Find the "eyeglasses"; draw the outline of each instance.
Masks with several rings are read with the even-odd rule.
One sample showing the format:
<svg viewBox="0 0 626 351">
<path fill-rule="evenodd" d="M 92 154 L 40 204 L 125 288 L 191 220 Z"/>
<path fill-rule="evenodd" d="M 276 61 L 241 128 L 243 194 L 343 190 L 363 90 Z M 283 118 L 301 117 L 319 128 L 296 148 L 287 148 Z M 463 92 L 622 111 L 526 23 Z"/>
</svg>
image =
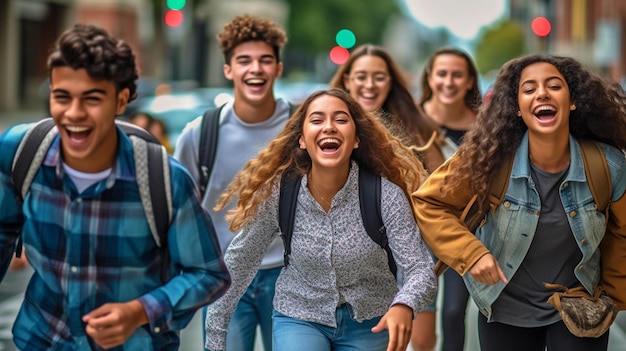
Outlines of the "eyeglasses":
<svg viewBox="0 0 626 351">
<path fill-rule="evenodd" d="M 357 74 L 353 76 L 350 77 L 351 80 L 357 84 L 361 85 L 365 85 L 371 77 L 371 79 L 373 84 L 379 86 L 384 85 L 389 82 L 391 78 L 390 76 L 386 74 L 381 73 L 379 74 L 370 75 L 364 74 Z"/>
</svg>

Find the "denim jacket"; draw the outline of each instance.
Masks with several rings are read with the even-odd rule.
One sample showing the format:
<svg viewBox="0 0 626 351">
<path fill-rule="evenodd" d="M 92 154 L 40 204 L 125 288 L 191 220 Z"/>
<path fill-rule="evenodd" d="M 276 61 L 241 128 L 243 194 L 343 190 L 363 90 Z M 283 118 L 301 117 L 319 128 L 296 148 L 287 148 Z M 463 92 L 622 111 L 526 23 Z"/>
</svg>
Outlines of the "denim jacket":
<svg viewBox="0 0 626 351">
<path fill-rule="evenodd" d="M 466 229 L 458 217 L 459 211 L 469 200 L 470 194 L 466 191 L 455 191 L 453 196 L 442 197 L 439 190 L 441 182 L 450 168 L 441 166 L 414 195 L 418 220 L 424 239 L 436 256 L 462 274 L 469 291 L 480 311 L 487 317 L 491 317 L 491 306 L 506 286 L 503 282 L 491 285 L 476 282 L 470 274 L 465 274 L 484 254 L 491 253 L 498 261 L 506 277 L 510 279 L 520 266 L 531 244 L 537 227 L 541 204 L 534 182 L 531 177 L 528 153 L 528 136 L 525 135 L 516 152 L 510 180 L 505 196 L 499 207 L 488 213 L 486 221 L 476 232 L 475 236 Z M 570 136 L 571 161 L 568 172 L 560 187 L 560 195 L 569 223 L 583 257 L 574 272 L 582 285 L 590 292 L 600 283 L 604 269 L 600 263 L 600 248 L 607 226 L 604 213 L 598 212 L 587 183 L 582 157 L 576 140 Z M 626 254 L 626 248 L 623 244 L 626 240 L 626 198 L 624 194 L 626 187 L 626 157 L 619 149 L 601 143 L 612 178 L 612 192 L 608 223 L 612 238 L 617 243 L 622 243 L 622 247 L 609 257 L 603 255 L 603 264 L 612 270 L 611 274 L 605 275 L 603 285 L 611 297 L 615 299 L 620 309 L 625 309 L 626 271 L 620 267 L 624 266 L 623 258 Z"/>
</svg>

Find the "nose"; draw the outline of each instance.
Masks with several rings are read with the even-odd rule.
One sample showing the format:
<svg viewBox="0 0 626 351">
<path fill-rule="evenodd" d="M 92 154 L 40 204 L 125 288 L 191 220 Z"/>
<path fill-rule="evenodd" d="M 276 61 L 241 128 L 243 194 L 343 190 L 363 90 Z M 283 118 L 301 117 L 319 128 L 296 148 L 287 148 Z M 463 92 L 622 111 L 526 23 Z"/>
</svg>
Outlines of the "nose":
<svg viewBox="0 0 626 351">
<path fill-rule="evenodd" d="M 254 60 L 253 62 L 252 60 L 251 69 L 252 71 L 256 72 L 260 71 L 261 64 L 260 63 L 258 60 Z"/>
<path fill-rule="evenodd" d="M 372 76 L 367 76 L 365 80 L 364 86 L 367 87 L 373 87 L 375 85 L 374 82 L 374 77 Z"/>
<path fill-rule="evenodd" d="M 540 99 L 545 99 L 550 98 L 550 96 L 548 90 L 544 87 L 539 87 L 537 91 L 537 98 Z"/>
<path fill-rule="evenodd" d="M 65 114 L 68 118 L 79 118 L 83 116 L 85 112 L 82 104 L 80 100 L 81 99 L 72 99 L 72 100 L 68 108 L 66 109 Z"/>
<path fill-rule="evenodd" d="M 444 83 L 447 85 L 452 85 L 453 83 L 453 79 L 452 74 L 449 74 L 445 76 Z"/>
<path fill-rule="evenodd" d="M 322 132 L 327 133 L 334 133 L 336 130 L 334 122 L 332 119 L 327 119 L 323 127 Z"/>
</svg>

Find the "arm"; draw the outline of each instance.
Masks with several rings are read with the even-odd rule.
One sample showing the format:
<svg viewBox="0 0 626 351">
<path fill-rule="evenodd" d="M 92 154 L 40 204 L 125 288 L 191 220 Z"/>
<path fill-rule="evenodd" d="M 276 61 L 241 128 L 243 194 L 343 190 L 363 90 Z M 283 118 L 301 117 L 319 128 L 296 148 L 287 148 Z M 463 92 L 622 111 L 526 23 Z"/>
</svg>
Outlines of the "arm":
<svg viewBox="0 0 626 351">
<path fill-rule="evenodd" d="M 197 189 L 186 170 L 176 162 L 171 162 L 172 201 L 174 207 L 172 220 L 168 233 L 168 246 L 170 258 L 170 267 L 174 266 L 179 273 L 164 285 L 139 298 L 149 320 L 150 328 L 154 332 L 162 332 L 168 330 L 179 330 L 185 327 L 197 309 L 216 300 L 226 291 L 230 283 L 230 277 L 224 263 L 211 219 L 199 203 Z"/>
<path fill-rule="evenodd" d="M 426 182 L 413 194 L 414 208 L 423 239 L 436 256 L 460 274 L 464 275 L 477 263 L 480 258 L 489 253 L 488 249 L 468 230 L 460 219 L 461 211 L 471 199 L 471 195 L 467 191 L 469 184 L 462 184 L 449 195 L 443 196 L 440 190 L 445 180 L 446 175 L 454 168 L 455 164 L 462 161 L 455 155 L 427 178 Z"/>
<path fill-rule="evenodd" d="M 619 174 L 622 180 L 614 181 L 616 188 L 621 186 L 621 189 L 614 189 L 615 192 L 622 192 L 621 196 L 618 200 L 611 203 L 609 208 L 608 215 L 607 231 L 600 245 L 600 250 L 602 258 L 602 287 L 606 292 L 615 302 L 619 310 L 626 310 L 626 265 L 623 263 L 626 262 L 626 194 L 623 189 L 626 182 L 626 173 L 623 168 Z"/>
<path fill-rule="evenodd" d="M 255 275 L 266 251 L 277 234 L 278 223 L 277 219 L 278 197 L 278 189 L 276 186 L 273 192 L 259 207 L 256 215 L 231 242 L 225 254 L 225 260 L 232 278 L 232 286 L 224 296 L 209 306 L 205 322 L 206 332 L 206 343 L 205 348 L 212 350 L 224 350 L 228 325 L 240 298 L 245 292 Z"/>
<path fill-rule="evenodd" d="M 433 269 L 433 262 L 430 253 L 421 238 L 410 203 L 400 188 L 383 179 L 382 192 L 382 208 L 383 220 L 387 229 L 389 244 L 397 264 L 404 274 L 404 282 L 400 290 L 396 295 L 390 307 L 372 332 L 379 332 L 386 328 L 389 333 L 388 351 L 395 350 L 405 350 L 410 340 L 413 316 L 424 310 L 434 299 L 436 294 L 437 282 Z"/>
<path fill-rule="evenodd" d="M 8 130 L 0 136 L 0 150 L 3 150 L 3 154 L 8 156 L 0 158 L 0 282 L 11 264 L 12 269 L 17 268 L 27 262 L 22 251 L 22 260 L 13 259 L 16 242 L 21 232 L 21 228 L 23 223 L 23 215 L 22 208 L 17 201 L 17 194 L 13 186 L 11 175 L 13 157 L 21 140 L 30 126 L 31 125 L 19 125 Z"/>
</svg>

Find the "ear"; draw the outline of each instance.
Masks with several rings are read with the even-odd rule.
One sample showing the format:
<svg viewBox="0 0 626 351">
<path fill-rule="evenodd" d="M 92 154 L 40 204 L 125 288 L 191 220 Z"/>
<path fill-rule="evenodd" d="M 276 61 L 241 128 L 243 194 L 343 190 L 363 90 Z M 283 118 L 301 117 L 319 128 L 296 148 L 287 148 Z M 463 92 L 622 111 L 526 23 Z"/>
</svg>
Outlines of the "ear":
<svg viewBox="0 0 626 351">
<path fill-rule="evenodd" d="M 225 78 L 229 80 L 233 80 L 232 73 L 232 67 L 228 64 L 224 64 L 223 69 Z"/>
<path fill-rule="evenodd" d="M 357 137 L 355 140 L 354 144 L 353 149 L 358 149 L 359 147 L 360 139 Z"/>
<path fill-rule="evenodd" d="M 572 111 L 576 109 L 576 107 L 575 103 L 572 103 L 570 106 L 570 110 Z"/>
<path fill-rule="evenodd" d="M 282 76 L 283 71 L 283 67 L 284 67 L 282 62 L 278 62 L 277 67 L 277 71 L 276 78 L 278 78 Z"/>
<path fill-rule="evenodd" d="M 128 88 L 124 88 L 118 93 L 117 97 L 116 116 L 119 116 L 123 114 L 128 104 L 128 101 L 130 97 L 130 92 Z"/>
<path fill-rule="evenodd" d="M 300 137 L 299 140 L 299 145 L 300 149 L 306 149 L 306 145 L 302 137 Z"/>
<path fill-rule="evenodd" d="M 517 114 L 518 117 L 521 117 L 522 115 L 520 110 L 518 110 L 516 114 Z"/>
</svg>

